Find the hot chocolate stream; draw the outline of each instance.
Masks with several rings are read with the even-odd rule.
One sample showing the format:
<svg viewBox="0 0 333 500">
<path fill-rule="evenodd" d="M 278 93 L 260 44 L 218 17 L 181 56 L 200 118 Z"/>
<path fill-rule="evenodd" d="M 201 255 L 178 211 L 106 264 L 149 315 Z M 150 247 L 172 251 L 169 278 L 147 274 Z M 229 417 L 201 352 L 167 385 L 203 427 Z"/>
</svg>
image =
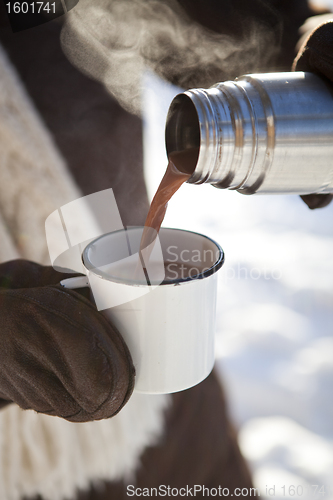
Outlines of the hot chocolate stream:
<svg viewBox="0 0 333 500">
<path fill-rule="evenodd" d="M 143 233 L 140 245 L 140 252 L 154 241 L 163 221 L 166 211 L 168 203 L 171 198 L 181 186 L 184 183 L 190 178 L 194 170 L 197 160 L 199 152 L 198 148 L 192 148 L 187 150 L 173 153 L 169 156 L 169 162 L 163 178 L 151 203 L 149 211 L 146 219 Z M 153 250 L 151 245 L 150 253 Z"/>
</svg>

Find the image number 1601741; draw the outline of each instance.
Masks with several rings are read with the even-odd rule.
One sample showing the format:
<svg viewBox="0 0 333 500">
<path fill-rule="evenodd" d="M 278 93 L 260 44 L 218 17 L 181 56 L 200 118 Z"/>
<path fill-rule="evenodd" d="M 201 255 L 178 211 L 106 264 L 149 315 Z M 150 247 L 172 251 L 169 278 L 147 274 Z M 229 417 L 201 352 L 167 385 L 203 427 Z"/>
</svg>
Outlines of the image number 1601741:
<svg viewBox="0 0 333 500">
<path fill-rule="evenodd" d="M 79 0 L 69 0 L 35 1 L 4 0 L 9 21 L 13 32 L 17 32 L 35 27 L 52 20 L 63 15 L 75 6 Z"/>
<path fill-rule="evenodd" d="M 6 5 L 8 14 L 14 13 L 15 14 L 20 14 L 18 13 L 26 14 L 30 13 L 35 14 L 35 12 L 39 14 L 44 12 L 51 13 L 56 13 L 56 2 L 40 2 L 42 1 L 27 3 L 29 2 L 19 2 L 17 1 L 13 3 L 9 2 Z"/>
</svg>

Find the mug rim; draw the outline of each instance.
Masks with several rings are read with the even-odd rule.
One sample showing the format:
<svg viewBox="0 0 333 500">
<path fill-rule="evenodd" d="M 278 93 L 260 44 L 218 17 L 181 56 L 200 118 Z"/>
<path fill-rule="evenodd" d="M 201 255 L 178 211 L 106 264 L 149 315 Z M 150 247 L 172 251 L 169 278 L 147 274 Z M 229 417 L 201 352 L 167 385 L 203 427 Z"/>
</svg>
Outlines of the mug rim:
<svg viewBox="0 0 333 500">
<path fill-rule="evenodd" d="M 183 233 L 188 233 L 196 235 L 206 239 L 215 245 L 219 253 L 216 262 L 206 270 L 198 274 L 184 278 L 179 278 L 171 280 L 164 280 L 156 285 L 152 282 L 148 283 L 147 281 L 133 280 L 125 278 L 121 278 L 105 273 L 92 265 L 87 255 L 90 246 L 105 237 L 109 235 L 143 228 L 145 226 L 131 226 L 131 227 L 118 230 L 103 234 L 89 243 L 84 249 L 82 253 L 82 261 L 85 268 L 90 272 L 108 281 L 131 286 L 144 286 L 175 285 L 183 283 L 187 283 L 207 278 L 217 272 L 222 266 L 225 260 L 225 255 L 221 246 L 214 240 L 208 236 L 197 232 L 183 229 L 164 227 L 160 228 L 160 231 L 179 231 Z"/>
</svg>

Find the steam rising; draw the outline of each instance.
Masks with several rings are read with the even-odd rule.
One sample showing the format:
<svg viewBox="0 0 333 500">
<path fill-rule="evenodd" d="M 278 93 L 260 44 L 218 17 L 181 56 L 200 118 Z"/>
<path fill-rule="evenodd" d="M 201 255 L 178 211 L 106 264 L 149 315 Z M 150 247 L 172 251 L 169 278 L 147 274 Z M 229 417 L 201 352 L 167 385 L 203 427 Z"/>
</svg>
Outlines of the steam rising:
<svg viewBox="0 0 333 500">
<path fill-rule="evenodd" d="M 268 63 L 275 50 L 271 33 L 261 25 L 249 24 L 247 36 L 240 41 L 235 38 L 210 31 L 190 20 L 174 0 L 93 0 L 81 0 L 67 16 L 67 20 L 62 32 L 62 43 L 65 53 L 74 65 L 87 74 L 103 83 L 110 92 L 126 110 L 140 115 L 142 76 L 145 68 L 149 68 L 163 78 L 184 88 L 209 87 L 216 82 L 228 79 L 232 79 L 241 74 L 254 71 Z"/>
</svg>

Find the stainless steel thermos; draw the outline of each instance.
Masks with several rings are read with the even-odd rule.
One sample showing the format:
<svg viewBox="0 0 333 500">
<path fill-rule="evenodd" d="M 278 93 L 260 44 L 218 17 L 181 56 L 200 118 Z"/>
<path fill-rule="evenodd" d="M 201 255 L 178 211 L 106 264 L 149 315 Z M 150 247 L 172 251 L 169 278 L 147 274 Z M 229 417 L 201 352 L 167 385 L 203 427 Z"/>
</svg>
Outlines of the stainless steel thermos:
<svg viewBox="0 0 333 500">
<path fill-rule="evenodd" d="M 333 84 L 311 73 L 291 72 L 244 75 L 234 81 L 219 83 L 209 89 L 192 89 L 176 96 L 172 102 L 168 114 L 166 126 L 166 145 L 168 156 L 174 152 L 190 149 L 198 150 L 198 155 L 194 157 L 193 172 L 188 183 L 209 183 L 220 188 L 234 189 L 245 194 L 266 193 L 304 194 L 333 192 Z"/>
</svg>

